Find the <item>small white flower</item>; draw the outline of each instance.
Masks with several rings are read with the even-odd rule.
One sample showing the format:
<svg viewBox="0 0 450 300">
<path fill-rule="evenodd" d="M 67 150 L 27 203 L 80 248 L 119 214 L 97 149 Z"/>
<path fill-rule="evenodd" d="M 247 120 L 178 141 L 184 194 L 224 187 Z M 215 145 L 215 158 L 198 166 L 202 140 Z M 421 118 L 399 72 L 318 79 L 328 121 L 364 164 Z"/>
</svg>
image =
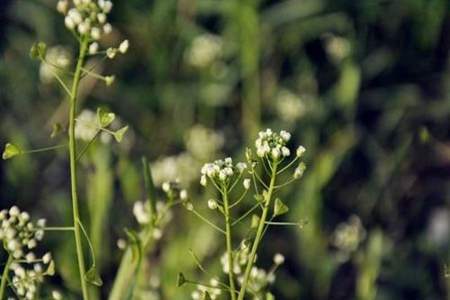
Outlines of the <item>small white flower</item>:
<svg viewBox="0 0 450 300">
<path fill-rule="evenodd" d="M 35 260 L 36 260 L 35 254 L 33 252 L 29 252 L 26 256 L 25 258 L 28 263 L 30 263 L 34 261 Z"/>
<path fill-rule="evenodd" d="M 113 59 L 116 55 L 117 51 L 117 49 L 113 48 L 108 48 L 106 52 L 106 54 L 109 59 Z"/>
<path fill-rule="evenodd" d="M 124 250 L 126 248 L 127 244 L 125 240 L 123 239 L 118 239 L 116 243 L 116 244 L 119 249 Z"/>
<path fill-rule="evenodd" d="M 53 291 L 52 292 L 52 299 L 55 300 L 62 300 L 62 296 L 61 293 L 55 290 Z"/>
<path fill-rule="evenodd" d="M 272 148 L 271 154 L 274 159 L 278 159 L 280 155 L 280 150 L 278 148 L 274 148 L 273 150 Z"/>
<path fill-rule="evenodd" d="M 281 151 L 283 156 L 286 157 L 288 157 L 290 154 L 290 150 L 286 147 L 282 147 Z"/>
<path fill-rule="evenodd" d="M 207 184 L 207 179 L 206 175 L 202 175 L 200 179 L 200 183 L 202 186 L 206 186 Z"/>
<path fill-rule="evenodd" d="M 184 189 L 180 191 L 180 199 L 183 200 L 187 200 L 188 196 L 187 190 Z"/>
<path fill-rule="evenodd" d="M 148 224 L 150 221 L 150 216 L 146 208 L 144 203 L 140 201 L 136 201 L 133 207 L 133 213 L 136 219 L 139 224 Z"/>
<path fill-rule="evenodd" d="M 88 32 L 90 29 L 90 24 L 87 22 L 83 22 L 78 25 L 78 32 L 83 35 L 84 34 L 88 33 Z"/>
<path fill-rule="evenodd" d="M 306 150 L 304 146 L 299 146 L 296 151 L 296 153 L 297 157 L 301 157 L 305 152 Z"/>
<path fill-rule="evenodd" d="M 101 35 L 101 30 L 98 28 L 97 27 L 93 27 L 91 30 L 91 37 L 95 40 L 96 40 L 100 39 Z"/>
<path fill-rule="evenodd" d="M 189 202 L 185 204 L 186 209 L 189 211 L 193 211 L 194 207 L 192 203 L 190 202 Z"/>
<path fill-rule="evenodd" d="M 104 13 L 109 13 L 111 10 L 113 6 L 113 5 L 111 1 L 102 1 L 100 2 L 99 0 L 99 4 L 102 9 Z"/>
<path fill-rule="evenodd" d="M 120 53 L 124 54 L 126 53 L 129 47 L 129 41 L 127 40 L 123 40 L 125 41 L 122 41 L 118 48 Z"/>
<path fill-rule="evenodd" d="M 285 258 L 282 254 L 278 253 L 276 255 L 275 253 L 274 259 L 273 257 L 274 262 L 276 265 L 280 265 L 284 263 L 285 259 Z"/>
<path fill-rule="evenodd" d="M 241 174 L 247 167 L 247 164 L 242 162 L 240 162 L 236 164 L 236 167 Z"/>
<path fill-rule="evenodd" d="M 89 49 L 89 54 L 91 54 L 92 55 L 97 53 L 99 48 L 99 46 L 97 42 L 94 42 L 90 44 Z"/>
<path fill-rule="evenodd" d="M 102 24 L 106 22 L 106 14 L 102 13 L 98 13 L 100 14 L 97 14 L 97 18 L 98 22 Z"/>
<path fill-rule="evenodd" d="M 164 182 L 162 185 L 162 190 L 167 193 L 170 191 L 170 183 L 168 182 Z"/>
<path fill-rule="evenodd" d="M 306 168 L 305 164 L 303 163 L 304 162 L 300 163 L 298 167 L 295 169 L 293 177 L 295 178 L 293 179 L 297 179 L 303 176 L 303 174 Z"/>
<path fill-rule="evenodd" d="M 15 217 L 17 217 L 20 213 L 20 211 L 18 207 L 16 206 L 14 206 L 10 208 L 9 212 L 10 216 Z"/>
<path fill-rule="evenodd" d="M 68 6 L 69 4 L 67 0 L 62 0 L 58 1 L 56 9 L 58 9 L 56 10 L 62 14 L 66 14 L 68 9 Z"/>
<path fill-rule="evenodd" d="M 108 34 L 112 32 L 112 28 L 111 24 L 107 23 L 103 26 L 103 30 L 105 34 Z"/>
<path fill-rule="evenodd" d="M 248 190 L 250 187 L 251 183 L 250 179 L 246 178 L 245 180 L 244 178 L 243 184 L 244 188 Z"/>
<path fill-rule="evenodd" d="M 217 201 L 213 199 L 209 199 L 208 202 L 208 207 L 212 210 L 213 210 L 217 209 L 218 205 Z"/>
<path fill-rule="evenodd" d="M 105 82 L 107 86 L 108 86 L 112 85 L 115 80 L 115 76 L 113 75 L 109 75 L 111 76 L 105 76 Z"/>
<path fill-rule="evenodd" d="M 68 15 L 67 16 L 71 18 L 74 24 L 77 25 L 81 23 L 83 21 L 82 16 L 78 10 L 74 8 L 73 8 L 68 11 Z"/>
<path fill-rule="evenodd" d="M 43 263 L 46 264 L 50 263 L 50 262 L 52 258 L 51 253 L 49 252 L 47 252 L 42 258 Z"/>
<path fill-rule="evenodd" d="M 280 135 L 282 139 L 286 142 L 288 142 L 290 140 L 291 136 L 292 135 L 288 132 L 284 130 L 282 130 L 281 132 L 280 130 Z"/>
<path fill-rule="evenodd" d="M 161 239 L 162 235 L 162 233 L 161 229 L 157 228 L 155 228 L 152 233 L 153 238 L 157 240 Z"/>
</svg>

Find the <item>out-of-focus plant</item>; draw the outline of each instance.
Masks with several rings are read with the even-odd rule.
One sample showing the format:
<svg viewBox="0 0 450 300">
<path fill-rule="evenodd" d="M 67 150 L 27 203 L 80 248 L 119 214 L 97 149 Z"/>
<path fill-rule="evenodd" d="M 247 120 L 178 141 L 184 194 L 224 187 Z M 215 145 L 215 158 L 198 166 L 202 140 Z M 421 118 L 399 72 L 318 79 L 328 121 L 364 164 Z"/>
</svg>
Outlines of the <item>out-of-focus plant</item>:
<svg viewBox="0 0 450 300">
<path fill-rule="evenodd" d="M 278 222 L 273 219 L 287 213 L 289 209 L 280 198 L 274 196 L 282 188 L 302 177 L 305 170 L 305 163 L 301 160 L 306 148 L 299 146 L 292 159 L 291 151 L 287 145 L 291 137 L 290 133 L 282 130 L 278 134 L 269 129 L 261 132 L 255 143 L 256 151 L 246 148 L 246 162 L 234 163 L 230 157 L 205 164 L 201 170 L 200 184 L 205 187 L 211 185 L 218 194 L 218 198 L 209 199 L 207 205 L 209 209 L 216 211 L 223 218 L 224 228 L 205 217 L 195 208 L 193 203 L 186 193 L 180 195 L 187 210 L 191 212 L 224 236 L 226 252 L 221 259 L 223 272 L 228 276 L 228 283 L 221 282 L 219 277 L 213 276 L 208 284 L 196 282 L 188 279 L 180 272 L 178 279 L 178 286 L 188 283 L 196 284 L 199 290 L 192 293 L 193 300 L 204 296 L 215 300 L 223 291 L 228 292 L 232 300 L 242 300 L 247 293 L 251 294 L 257 299 L 264 297 L 271 297 L 268 291 L 268 285 L 273 282 L 275 269 L 284 262 L 284 257 L 278 253 L 274 258 L 274 265 L 268 272 L 255 266 L 258 249 L 265 233 L 270 225 L 288 225 L 301 226 L 302 222 Z M 237 234 L 234 228 L 243 221 L 252 214 L 250 222 L 252 232 L 241 240 L 238 247 L 233 244 Z M 247 194 L 252 189 L 254 193 L 254 202 L 251 208 L 245 212 L 236 213 L 239 204 L 243 204 Z M 198 265 L 201 270 L 208 274 L 198 261 Z M 286 179 L 285 172 L 292 172 Z"/>
</svg>

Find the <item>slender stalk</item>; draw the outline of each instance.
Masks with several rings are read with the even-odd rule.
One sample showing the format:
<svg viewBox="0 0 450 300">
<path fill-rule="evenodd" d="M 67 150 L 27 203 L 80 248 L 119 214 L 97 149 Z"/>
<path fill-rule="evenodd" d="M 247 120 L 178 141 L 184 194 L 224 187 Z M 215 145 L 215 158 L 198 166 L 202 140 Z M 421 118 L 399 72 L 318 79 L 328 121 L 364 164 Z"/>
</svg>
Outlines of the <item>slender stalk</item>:
<svg viewBox="0 0 450 300">
<path fill-rule="evenodd" d="M 5 295 L 6 286 L 8 277 L 8 271 L 13 259 L 12 255 L 10 255 L 9 254 L 8 259 L 4 267 L 4 269 L 2 275 L 0 287 L 0 299 L 5 299 L 4 295 Z"/>
<path fill-rule="evenodd" d="M 238 300 L 242 300 L 244 299 L 247 288 L 250 273 L 255 261 L 256 253 L 264 231 L 264 228 L 269 210 L 272 196 L 274 189 L 276 181 L 277 169 L 277 162 L 273 163 L 271 178 L 268 191 L 267 192 L 264 206 L 263 210 L 258 226 L 255 238 L 253 243 L 248 262 L 247 263 L 241 288 L 239 293 Z"/>
<path fill-rule="evenodd" d="M 225 229 L 226 237 L 226 242 L 228 261 L 228 275 L 229 279 L 230 291 L 231 300 L 235 300 L 236 298 L 235 289 L 235 285 L 233 269 L 234 264 L 233 261 L 233 250 L 231 242 L 231 224 L 228 199 L 228 194 L 226 191 L 223 196 L 224 210 L 225 215 L 226 231 Z"/>
<path fill-rule="evenodd" d="M 83 299 L 88 300 L 89 298 L 87 283 L 84 277 L 85 273 L 85 262 L 81 237 L 80 226 L 80 221 L 77 190 L 77 156 L 75 136 L 75 121 L 76 113 L 77 97 L 81 74 L 87 49 L 88 42 L 86 38 L 82 38 L 80 45 L 79 56 L 74 75 L 70 97 L 69 128 L 69 153 L 70 165 L 71 187 L 74 235 L 75 239 L 78 265 Z"/>
</svg>

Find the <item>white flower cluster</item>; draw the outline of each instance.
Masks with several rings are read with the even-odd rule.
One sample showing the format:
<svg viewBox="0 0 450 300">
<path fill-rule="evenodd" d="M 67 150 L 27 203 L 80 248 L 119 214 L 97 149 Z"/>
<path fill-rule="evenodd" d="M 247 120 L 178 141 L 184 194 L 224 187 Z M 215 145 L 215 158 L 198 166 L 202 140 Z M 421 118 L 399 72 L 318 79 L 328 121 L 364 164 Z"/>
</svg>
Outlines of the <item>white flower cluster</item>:
<svg viewBox="0 0 450 300">
<path fill-rule="evenodd" d="M 217 299 L 221 294 L 222 290 L 218 288 L 215 288 L 219 286 L 219 282 L 216 278 L 212 278 L 209 283 L 210 286 L 207 287 L 202 285 L 197 285 L 197 290 L 193 291 L 191 295 L 192 299 L 195 300 L 206 299 L 202 297 L 206 291 L 212 300 Z"/>
<path fill-rule="evenodd" d="M 16 259 L 23 257 L 25 253 L 25 251 L 30 250 L 36 247 L 38 241 L 42 240 L 44 235 L 45 219 L 38 220 L 35 226 L 30 220 L 30 215 L 26 212 L 21 212 L 15 205 L 8 210 L 4 210 L 0 211 L 0 219 L 1 223 L 0 234 L 0 240 L 2 240 L 7 251 Z"/>
<path fill-rule="evenodd" d="M 107 21 L 107 16 L 110 12 L 113 5 L 111 1 L 105 0 L 100 0 L 96 1 L 90 0 L 75 0 L 71 1 L 67 0 L 59 0 L 56 7 L 58 11 L 65 16 L 65 25 L 68 29 L 77 31 L 82 36 L 87 35 L 91 40 L 99 40 L 103 34 L 109 34 L 112 30 L 112 26 Z"/>
<path fill-rule="evenodd" d="M 268 285 L 273 283 L 275 279 L 275 271 L 277 267 L 284 263 L 285 259 L 283 255 L 279 253 L 276 253 L 273 258 L 274 264 L 270 270 L 271 271 L 266 271 L 257 267 L 253 267 L 251 271 L 249 281 L 249 285 L 250 289 L 256 293 L 262 292 Z M 247 244 L 243 241 L 240 246 L 239 250 L 234 253 L 233 262 L 233 273 L 238 275 L 238 282 L 241 284 L 243 280 L 243 270 L 247 263 L 249 258 L 249 248 Z M 225 274 L 228 274 L 230 271 L 229 266 L 228 255 L 225 253 L 221 258 L 222 269 Z"/>
<path fill-rule="evenodd" d="M 90 43 L 89 48 L 89 54 L 95 54 L 99 51 L 99 46 L 97 42 L 103 35 L 108 34 L 112 31 L 112 25 L 107 22 L 107 16 L 110 12 L 113 6 L 112 2 L 108 0 L 72 0 L 59 0 L 57 4 L 57 11 L 65 16 L 65 25 L 67 28 L 76 32 L 81 36 L 89 38 Z M 118 48 L 109 48 L 106 55 L 110 58 L 114 58 L 117 53 L 126 53 L 129 46 L 128 40 L 124 40 Z"/>
<path fill-rule="evenodd" d="M 10 268 L 13 274 L 11 282 L 14 289 L 17 295 L 26 299 L 35 299 L 39 284 L 43 281 L 43 277 L 49 274 L 48 269 L 53 262 L 51 254 L 47 253 L 40 257 L 31 252 L 44 237 L 44 228 L 46 223 L 45 219 L 39 219 L 35 224 L 30 221 L 30 216 L 27 212 L 21 211 L 18 207 L 14 206 L 7 210 L 0 211 L 0 219 L 1 223 L 0 234 L 0 239 L 5 249 L 13 259 Z M 31 264 L 32 268 L 25 268 Z M 45 265 L 47 269 L 44 269 Z"/>
<path fill-rule="evenodd" d="M 290 156 L 290 150 L 285 146 L 290 139 L 292 135 L 288 132 L 283 130 L 278 133 L 274 132 L 270 129 L 265 129 L 267 130 L 259 132 L 258 137 L 255 142 L 257 156 L 262 157 L 269 156 L 274 160 L 278 160 L 281 156 L 286 157 Z"/>
<path fill-rule="evenodd" d="M 268 285 L 273 283 L 275 280 L 275 275 L 273 271 L 268 272 L 262 268 L 258 268 L 255 266 L 251 269 L 248 284 L 249 289 L 253 291 L 257 294 L 263 291 Z M 241 276 L 237 278 L 240 285 L 243 281 L 243 276 Z"/>
<path fill-rule="evenodd" d="M 206 187 L 207 181 L 207 177 L 214 181 L 225 183 L 227 183 L 237 174 L 242 174 L 247 168 L 247 163 L 240 162 L 234 165 L 232 160 L 233 159 L 229 157 L 222 160 L 217 160 L 212 163 L 207 163 L 202 167 L 201 172 L 201 177 L 200 184 Z"/>
<path fill-rule="evenodd" d="M 249 257 L 249 250 L 250 250 L 247 244 L 241 241 L 241 245 L 238 251 L 234 253 L 232 270 L 234 274 L 238 275 L 242 274 L 243 268 L 247 264 Z M 221 258 L 222 271 L 227 275 L 230 271 L 229 265 L 229 261 L 227 253 L 224 253 Z"/>
</svg>

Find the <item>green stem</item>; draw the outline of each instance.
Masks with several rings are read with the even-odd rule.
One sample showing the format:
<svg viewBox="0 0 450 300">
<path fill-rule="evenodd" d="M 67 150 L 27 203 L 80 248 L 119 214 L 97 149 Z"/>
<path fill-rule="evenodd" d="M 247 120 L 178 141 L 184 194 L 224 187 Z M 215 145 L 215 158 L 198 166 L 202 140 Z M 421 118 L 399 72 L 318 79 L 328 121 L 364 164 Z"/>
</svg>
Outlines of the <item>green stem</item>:
<svg viewBox="0 0 450 300">
<path fill-rule="evenodd" d="M 231 222 L 229 212 L 228 194 L 226 191 L 223 196 L 224 210 L 225 214 L 226 232 L 226 242 L 228 261 L 228 273 L 230 289 L 231 300 L 235 300 L 236 299 L 235 288 L 235 283 L 233 274 L 233 265 L 234 267 L 233 258 L 233 250 L 231 242 Z"/>
<path fill-rule="evenodd" d="M 0 289 L 0 299 L 5 299 L 4 295 L 5 293 L 7 280 L 8 278 L 8 274 L 9 268 L 13 260 L 13 259 L 12 255 L 9 255 L 2 274 Z"/>
<path fill-rule="evenodd" d="M 264 228 L 269 210 L 272 196 L 274 188 L 276 182 L 277 166 L 277 162 L 275 162 L 272 169 L 272 173 L 268 191 L 267 192 L 264 206 L 263 210 L 258 226 L 256 234 L 245 270 L 244 277 L 239 294 L 238 300 L 242 300 L 244 299 L 248 283 L 250 273 L 255 261 L 256 253 L 263 234 Z"/>
<path fill-rule="evenodd" d="M 77 161 L 75 134 L 75 121 L 76 113 L 77 97 L 81 74 L 87 49 L 88 42 L 86 38 L 83 38 L 80 43 L 80 49 L 79 56 L 74 75 L 74 78 L 70 95 L 69 129 L 69 151 L 70 165 L 71 187 L 74 235 L 75 239 L 78 264 L 83 299 L 88 300 L 89 298 L 87 283 L 84 278 L 85 272 L 85 262 L 81 237 L 80 226 L 80 221 L 77 190 Z"/>
</svg>

